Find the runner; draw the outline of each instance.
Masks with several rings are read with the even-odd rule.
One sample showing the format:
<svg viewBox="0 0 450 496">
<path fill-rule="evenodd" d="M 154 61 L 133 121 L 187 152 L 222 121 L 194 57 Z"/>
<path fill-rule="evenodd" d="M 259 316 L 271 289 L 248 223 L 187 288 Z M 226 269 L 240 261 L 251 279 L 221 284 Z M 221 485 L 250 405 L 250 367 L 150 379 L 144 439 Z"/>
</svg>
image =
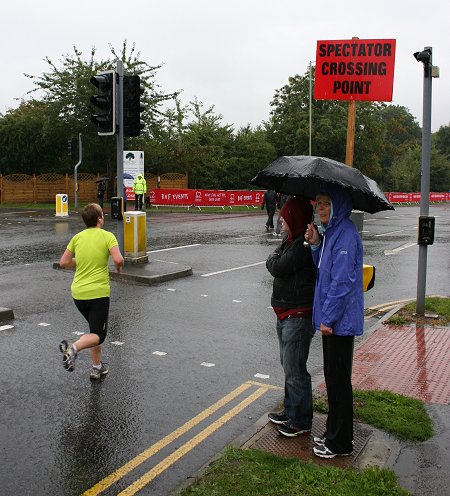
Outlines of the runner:
<svg viewBox="0 0 450 496">
<path fill-rule="evenodd" d="M 102 229 L 104 222 L 102 208 L 96 203 L 87 204 L 82 213 L 82 217 L 87 228 L 74 236 L 70 241 L 59 263 L 61 268 L 75 267 L 75 273 L 71 288 L 71 293 L 75 304 L 89 324 L 89 333 L 82 335 L 76 342 L 69 344 L 65 339 L 59 344 L 60 350 L 63 354 L 63 366 L 69 371 L 73 371 L 78 353 L 84 349 L 90 349 L 93 366 L 90 378 L 95 380 L 108 373 L 108 369 L 101 360 L 101 345 L 106 338 L 110 298 L 110 290 L 108 264 L 109 257 L 111 254 L 117 273 L 121 270 L 124 260 L 121 254 L 116 237 L 111 233 Z"/>
</svg>

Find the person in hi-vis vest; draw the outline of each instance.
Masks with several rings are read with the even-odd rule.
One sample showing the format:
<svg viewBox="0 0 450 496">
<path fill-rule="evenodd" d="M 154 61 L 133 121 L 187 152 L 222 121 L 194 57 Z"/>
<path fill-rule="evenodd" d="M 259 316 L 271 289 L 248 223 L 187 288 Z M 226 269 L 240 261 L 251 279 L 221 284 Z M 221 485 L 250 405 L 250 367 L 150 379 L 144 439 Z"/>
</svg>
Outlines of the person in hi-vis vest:
<svg viewBox="0 0 450 496">
<path fill-rule="evenodd" d="M 147 187 L 146 182 L 142 174 L 140 172 L 134 181 L 132 190 L 135 195 L 135 210 L 142 210 L 143 204 L 143 196 L 147 191 Z"/>
</svg>

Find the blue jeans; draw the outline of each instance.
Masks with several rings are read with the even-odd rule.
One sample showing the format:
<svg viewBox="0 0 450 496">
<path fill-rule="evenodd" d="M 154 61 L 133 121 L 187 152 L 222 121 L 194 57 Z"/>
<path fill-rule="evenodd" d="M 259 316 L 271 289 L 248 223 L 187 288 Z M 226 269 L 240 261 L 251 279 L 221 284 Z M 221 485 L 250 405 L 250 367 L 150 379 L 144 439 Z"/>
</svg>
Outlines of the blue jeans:
<svg viewBox="0 0 450 496">
<path fill-rule="evenodd" d="M 313 415 L 312 394 L 311 377 L 307 369 L 307 361 L 309 353 L 311 340 L 315 333 L 310 319 L 300 318 L 287 318 L 283 320 L 277 320 L 277 331 L 280 348 L 280 359 L 285 375 L 285 388 L 284 409 L 286 414 L 292 421 L 296 427 L 303 429 L 311 429 Z"/>
</svg>

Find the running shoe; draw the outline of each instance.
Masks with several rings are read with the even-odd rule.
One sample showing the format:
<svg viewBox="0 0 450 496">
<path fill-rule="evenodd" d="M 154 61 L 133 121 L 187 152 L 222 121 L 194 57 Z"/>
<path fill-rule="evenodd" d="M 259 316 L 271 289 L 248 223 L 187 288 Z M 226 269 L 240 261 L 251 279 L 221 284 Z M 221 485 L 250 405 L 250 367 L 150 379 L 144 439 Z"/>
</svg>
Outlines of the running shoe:
<svg viewBox="0 0 450 496">
<path fill-rule="evenodd" d="M 72 344 L 69 345 L 67 341 L 63 340 L 58 347 L 63 354 L 63 364 L 64 368 L 70 372 L 74 370 L 77 354 L 74 349 Z"/>
<path fill-rule="evenodd" d="M 318 445 L 313 447 L 313 452 L 316 456 L 329 459 L 334 458 L 338 456 L 348 456 L 352 455 L 353 451 L 352 451 L 345 453 L 336 453 L 330 450 L 327 446 L 323 445 Z"/>
<path fill-rule="evenodd" d="M 97 380 L 101 378 L 103 376 L 107 374 L 108 374 L 109 370 L 108 369 L 102 361 L 101 364 L 101 368 L 99 369 L 95 367 L 94 366 L 90 375 L 90 379 L 93 380 Z"/>
<path fill-rule="evenodd" d="M 290 437 L 295 437 L 302 434 L 309 433 L 311 429 L 302 429 L 296 426 L 295 425 L 291 420 L 288 420 L 288 421 L 284 423 L 279 425 L 277 428 L 279 433 L 285 436 Z"/>
<path fill-rule="evenodd" d="M 274 412 L 268 413 L 268 417 L 270 421 L 276 424 L 282 424 L 289 420 L 289 418 L 284 411 L 278 413 Z"/>
</svg>

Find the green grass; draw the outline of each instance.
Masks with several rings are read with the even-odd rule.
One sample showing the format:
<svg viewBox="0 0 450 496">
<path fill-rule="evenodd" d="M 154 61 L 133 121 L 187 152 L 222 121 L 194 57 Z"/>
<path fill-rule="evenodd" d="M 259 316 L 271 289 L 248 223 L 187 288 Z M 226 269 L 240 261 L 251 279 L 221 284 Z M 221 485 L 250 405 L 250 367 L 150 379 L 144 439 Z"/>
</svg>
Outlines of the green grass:
<svg viewBox="0 0 450 496">
<path fill-rule="evenodd" d="M 304 462 L 291 458 L 283 458 L 258 450 L 243 450 L 233 447 L 228 447 L 220 459 L 213 463 L 202 477 L 191 486 L 180 493 L 184 496 L 314 496 L 352 496 L 356 495 L 373 496 L 405 496 L 410 494 L 398 486 L 394 472 L 374 467 L 361 471 L 351 468 L 341 469 L 329 466 L 320 466 L 310 462 Z"/>
<path fill-rule="evenodd" d="M 390 392 L 391 391 L 354 391 L 354 409 L 356 419 L 374 426 L 392 434 L 401 440 L 414 441 L 424 441 L 432 437 L 434 433 L 432 421 L 426 411 L 424 403 L 419 400 Z"/>
<path fill-rule="evenodd" d="M 425 314 L 437 314 L 439 318 L 426 318 L 416 315 L 416 301 L 411 302 L 402 308 L 395 314 L 385 321 L 386 324 L 393 325 L 403 326 L 414 322 L 423 325 L 447 326 L 450 322 L 450 298 L 445 297 L 441 298 L 437 297 L 425 297 Z"/>
<path fill-rule="evenodd" d="M 424 441 L 430 438 L 434 434 L 432 422 L 426 411 L 424 403 L 419 400 L 390 392 L 391 391 L 368 391 L 354 390 L 354 414 L 356 419 L 363 422 L 383 430 L 393 435 L 399 439 L 409 441 Z M 326 396 L 322 395 L 314 398 L 314 410 L 325 415 L 328 411 Z"/>
</svg>

